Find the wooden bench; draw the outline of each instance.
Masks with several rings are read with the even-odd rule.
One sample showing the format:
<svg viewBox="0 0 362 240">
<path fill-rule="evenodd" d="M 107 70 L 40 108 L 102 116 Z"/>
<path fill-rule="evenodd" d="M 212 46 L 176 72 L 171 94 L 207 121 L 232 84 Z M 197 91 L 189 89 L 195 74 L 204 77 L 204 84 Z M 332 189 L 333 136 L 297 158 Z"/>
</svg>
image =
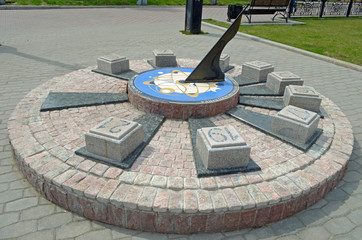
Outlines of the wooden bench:
<svg viewBox="0 0 362 240">
<path fill-rule="evenodd" d="M 274 22 L 274 19 L 278 14 L 283 16 L 287 22 L 288 18 L 287 17 L 287 11 L 289 4 L 290 0 L 252 0 L 251 4 L 250 2 L 250 6 L 244 13 L 250 24 L 251 22 L 251 15 L 258 14 L 274 14 L 273 18 L 272 19 Z"/>
</svg>

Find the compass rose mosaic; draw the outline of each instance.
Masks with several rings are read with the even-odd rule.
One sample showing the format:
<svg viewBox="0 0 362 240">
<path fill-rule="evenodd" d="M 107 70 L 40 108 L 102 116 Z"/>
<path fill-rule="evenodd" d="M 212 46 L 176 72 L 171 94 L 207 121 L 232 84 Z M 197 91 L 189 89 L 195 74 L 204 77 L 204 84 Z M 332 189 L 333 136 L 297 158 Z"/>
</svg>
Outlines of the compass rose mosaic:
<svg viewBox="0 0 362 240">
<path fill-rule="evenodd" d="M 130 84 L 131 89 L 137 93 L 149 98 L 176 103 L 204 103 L 218 101 L 225 99 L 237 93 L 239 89 L 238 84 L 234 81 L 226 77 L 224 82 L 188 83 L 184 81 L 190 74 L 194 70 L 191 68 L 164 68 L 162 69 L 157 69 L 144 72 L 132 78 Z"/>
</svg>

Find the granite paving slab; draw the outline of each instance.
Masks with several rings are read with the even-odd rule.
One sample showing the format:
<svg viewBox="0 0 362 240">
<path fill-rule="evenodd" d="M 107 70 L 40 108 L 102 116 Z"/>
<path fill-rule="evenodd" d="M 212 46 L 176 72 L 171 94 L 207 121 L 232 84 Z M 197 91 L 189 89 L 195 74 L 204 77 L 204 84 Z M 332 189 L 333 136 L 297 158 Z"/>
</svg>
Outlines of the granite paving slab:
<svg viewBox="0 0 362 240">
<path fill-rule="evenodd" d="M 271 116 L 248 110 L 242 107 L 235 107 L 227 112 L 227 114 L 260 130 L 283 141 L 292 145 L 301 150 L 306 151 L 309 149 L 322 133 L 322 129 L 318 128 L 312 137 L 304 144 L 298 143 L 281 135 L 275 133 L 270 130 L 271 122 L 273 117 Z"/>
<path fill-rule="evenodd" d="M 274 93 L 273 91 L 268 88 L 267 88 L 265 84 L 259 84 L 261 85 L 245 86 L 240 88 L 240 95 L 244 95 L 261 96 L 283 96 L 283 94 Z"/>
<path fill-rule="evenodd" d="M 49 111 L 80 107 L 91 106 L 103 105 L 105 104 L 120 103 L 128 101 L 128 96 L 124 93 L 96 93 L 84 92 L 86 93 L 81 92 L 77 93 L 71 92 L 50 92 L 46 99 L 41 107 L 40 111 Z"/>
<path fill-rule="evenodd" d="M 239 75 L 232 77 L 239 85 L 240 86 L 245 86 L 257 84 L 264 83 L 266 83 L 266 80 L 260 81 L 255 80 L 247 78 L 244 76 L 240 74 L 241 75 Z"/>
</svg>

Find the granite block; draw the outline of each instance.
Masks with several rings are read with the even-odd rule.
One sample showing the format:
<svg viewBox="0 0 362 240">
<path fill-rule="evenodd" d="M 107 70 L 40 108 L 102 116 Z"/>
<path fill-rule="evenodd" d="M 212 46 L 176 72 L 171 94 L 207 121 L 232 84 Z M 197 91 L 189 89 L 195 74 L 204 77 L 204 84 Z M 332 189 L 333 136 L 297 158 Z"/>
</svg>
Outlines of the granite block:
<svg viewBox="0 0 362 240">
<path fill-rule="evenodd" d="M 304 109 L 289 105 L 277 113 L 272 119 L 270 128 L 272 132 L 273 132 L 286 137 L 296 142 L 304 144 L 312 137 L 317 129 L 320 117 L 319 115 L 314 112 L 309 111 Z"/>
<path fill-rule="evenodd" d="M 247 166 L 249 162 L 251 148 L 249 147 L 241 136 L 236 130 L 233 126 L 224 126 L 218 127 L 204 128 L 197 130 L 196 143 L 196 147 L 200 157 L 206 169 L 214 169 L 231 168 Z"/>
<path fill-rule="evenodd" d="M 254 61 L 250 62 L 247 62 L 243 64 L 242 65 L 242 76 L 243 76 L 249 79 L 259 81 L 264 81 L 267 79 L 267 75 L 272 72 L 274 71 L 274 67 L 271 64 L 259 61 Z"/>
<path fill-rule="evenodd" d="M 170 50 L 155 50 L 153 51 L 154 57 L 154 63 L 156 67 L 175 67 L 177 66 L 176 55 Z"/>
<path fill-rule="evenodd" d="M 110 54 L 110 55 L 103 56 L 98 58 L 97 61 L 97 65 L 99 70 L 103 71 L 110 74 L 117 74 L 123 72 L 129 71 L 129 60 L 125 57 L 114 54 Z"/>
<path fill-rule="evenodd" d="M 226 71 L 229 67 L 230 60 L 230 56 L 227 54 L 221 54 L 219 64 L 220 68 L 223 72 L 227 72 Z"/>
<path fill-rule="evenodd" d="M 283 94 L 286 86 L 291 85 L 303 85 L 303 80 L 298 76 L 288 71 L 284 71 L 286 72 L 273 72 L 268 74 L 267 77 L 266 87 L 273 91 L 274 93 Z"/>
<path fill-rule="evenodd" d="M 283 100 L 285 106 L 290 105 L 296 106 L 307 110 L 315 112 L 319 112 L 320 107 L 322 100 L 322 99 L 319 93 L 312 87 L 307 86 L 303 86 L 289 85 L 291 86 L 287 86 L 284 93 Z"/>
<path fill-rule="evenodd" d="M 144 138 L 144 133 L 143 126 L 138 123 L 111 117 L 101 123 L 95 127 L 85 134 L 86 148 L 88 152 L 95 154 L 118 161 L 122 161 L 130 154 L 143 142 Z"/>
</svg>

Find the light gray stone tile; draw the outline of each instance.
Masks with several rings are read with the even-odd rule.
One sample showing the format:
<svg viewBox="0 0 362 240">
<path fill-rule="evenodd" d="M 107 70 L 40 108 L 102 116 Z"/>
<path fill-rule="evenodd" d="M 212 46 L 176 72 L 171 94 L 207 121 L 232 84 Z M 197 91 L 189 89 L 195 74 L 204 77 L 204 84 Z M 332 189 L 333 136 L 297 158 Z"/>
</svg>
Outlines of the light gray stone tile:
<svg viewBox="0 0 362 240">
<path fill-rule="evenodd" d="M 354 229 L 354 230 L 350 232 L 349 236 L 350 236 L 357 240 L 357 239 L 361 239 L 362 233 L 362 227 L 360 226 Z"/>
<path fill-rule="evenodd" d="M 150 240 L 167 240 L 167 235 L 155 233 L 142 232 L 144 233 L 141 233 L 135 236 L 132 236 L 132 240 L 147 240 L 145 239 Z"/>
<path fill-rule="evenodd" d="M 223 238 L 223 235 L 220 233 L 209 234 L 205 233 L 201 233 L 199 234 L 195 234 L 190 236 L 190 240 L 219 240 Z"/>
<path fill-rule="evenodd" d="M 336 218 L 333 218 L 326 223 L 324 225 L 325 228 L 331 233 L 335 235 L 339 234 L 343 234 L 348 232 L 352 230 L 355 226 L 348 218 L 344 217 L 340 217 Z"/>
<path fill-rule="evenodd" d="M 318 226 L 314 227 L 308 227 L 304 229 L 297 234 L 301 239 L 311 239 L 318 238 L 318 240 L 329 240 L 331 236 L 331 234 L 322 226 Z"/>
<path fill-rule="evenodd" d="M 55 211 L 54 206 L 53 204 L 49 204 L 47 205 L 41 205 L 35 206 L 31 208 L 24 210 L 21 213 L 21 218 L 22 220 L 39 219 L 45 216 L 47 216 L 53 214 Z"/>
<path fill-rule="evenodd" d="M 358 226 L 362 226 L 362 209 L 358 209 L 356 210 L 355 210 L 348 214 L 347 217 L 349 219 L 355 224 Z"/>
<path fill-rule="evenodd" d="M 96 239 L 109 240 L 113 239 L 112 237 L 111 230 L 107 229 L 103 229 L 99 230 L 87 232 L 75 238 L 77 240 L 83 240 Z"/>
<path fill-rule="evenodd" d="M 58 239 L 74 238 L 83 234 L 90 231 L 91 229 L 91 225 L 89 221 L 87 219 L 86 221 L 72 222 L 65 225 L 63 225 L 59 228 L 56 229 L 56 235 Z"/>
<path fill-rule="evenodd" d="M 70 213 L 58 213 L 48 216 L 44 217 L 38 220 L 38 229 L 41 230 L 46 229 L 50 229 L 58 227 L 71 222 L 72 220 L 72 214 Z"/>
<path fill-rule="evenodd" d="M 304 224 L 298 219 L 295 217 L 291 217 L 282 220 L 271 225 L 271 227 L 276 234 L 280 235 L 294 233 L 304 228 Z"/>
<path fill-rule="evenodd" d="M 45 230 L 43 231 L 39 231 L 27 234 L 19 238 L 19 240 L 49 240 L 54 239 L 54 235 L 52 230 Z"/>
<path fill-rule="evenodd" d="M 18 222 L 14 224 L 6 226 L 0 229 L 0 235 L 3 239 L 10 238 L 16 239 L 17 238 L 26 234 L 31 233 L 37 231 L 37 227 L 35 219 L 30 221 L 24 221 Z"/>
<path fill-rule="evenodd" d="M 9 189 L 22 189 L 27 188 L 31 185 L 24 179 L 21 179 L 10 183 L 10 185 Z"/>
<path fill-rule="evenodd" d="M 24 198 L 16 200 L 12 202 L 7 203 L 5 207 L 5 212 L 9 212 L 23 210 L 37 205 L 38 203 L 38 198 L 36 197 L 31 197 L 29 198 Z"/>
<path fill-rule="evenodd" d="M 1 214 L 0 217 L 0 228 L 4 227 L 17 222 L 19 219 L 19 215 L 21 215 L 17 212 L 12 212 L 14 213 Z"/>
</svg>

